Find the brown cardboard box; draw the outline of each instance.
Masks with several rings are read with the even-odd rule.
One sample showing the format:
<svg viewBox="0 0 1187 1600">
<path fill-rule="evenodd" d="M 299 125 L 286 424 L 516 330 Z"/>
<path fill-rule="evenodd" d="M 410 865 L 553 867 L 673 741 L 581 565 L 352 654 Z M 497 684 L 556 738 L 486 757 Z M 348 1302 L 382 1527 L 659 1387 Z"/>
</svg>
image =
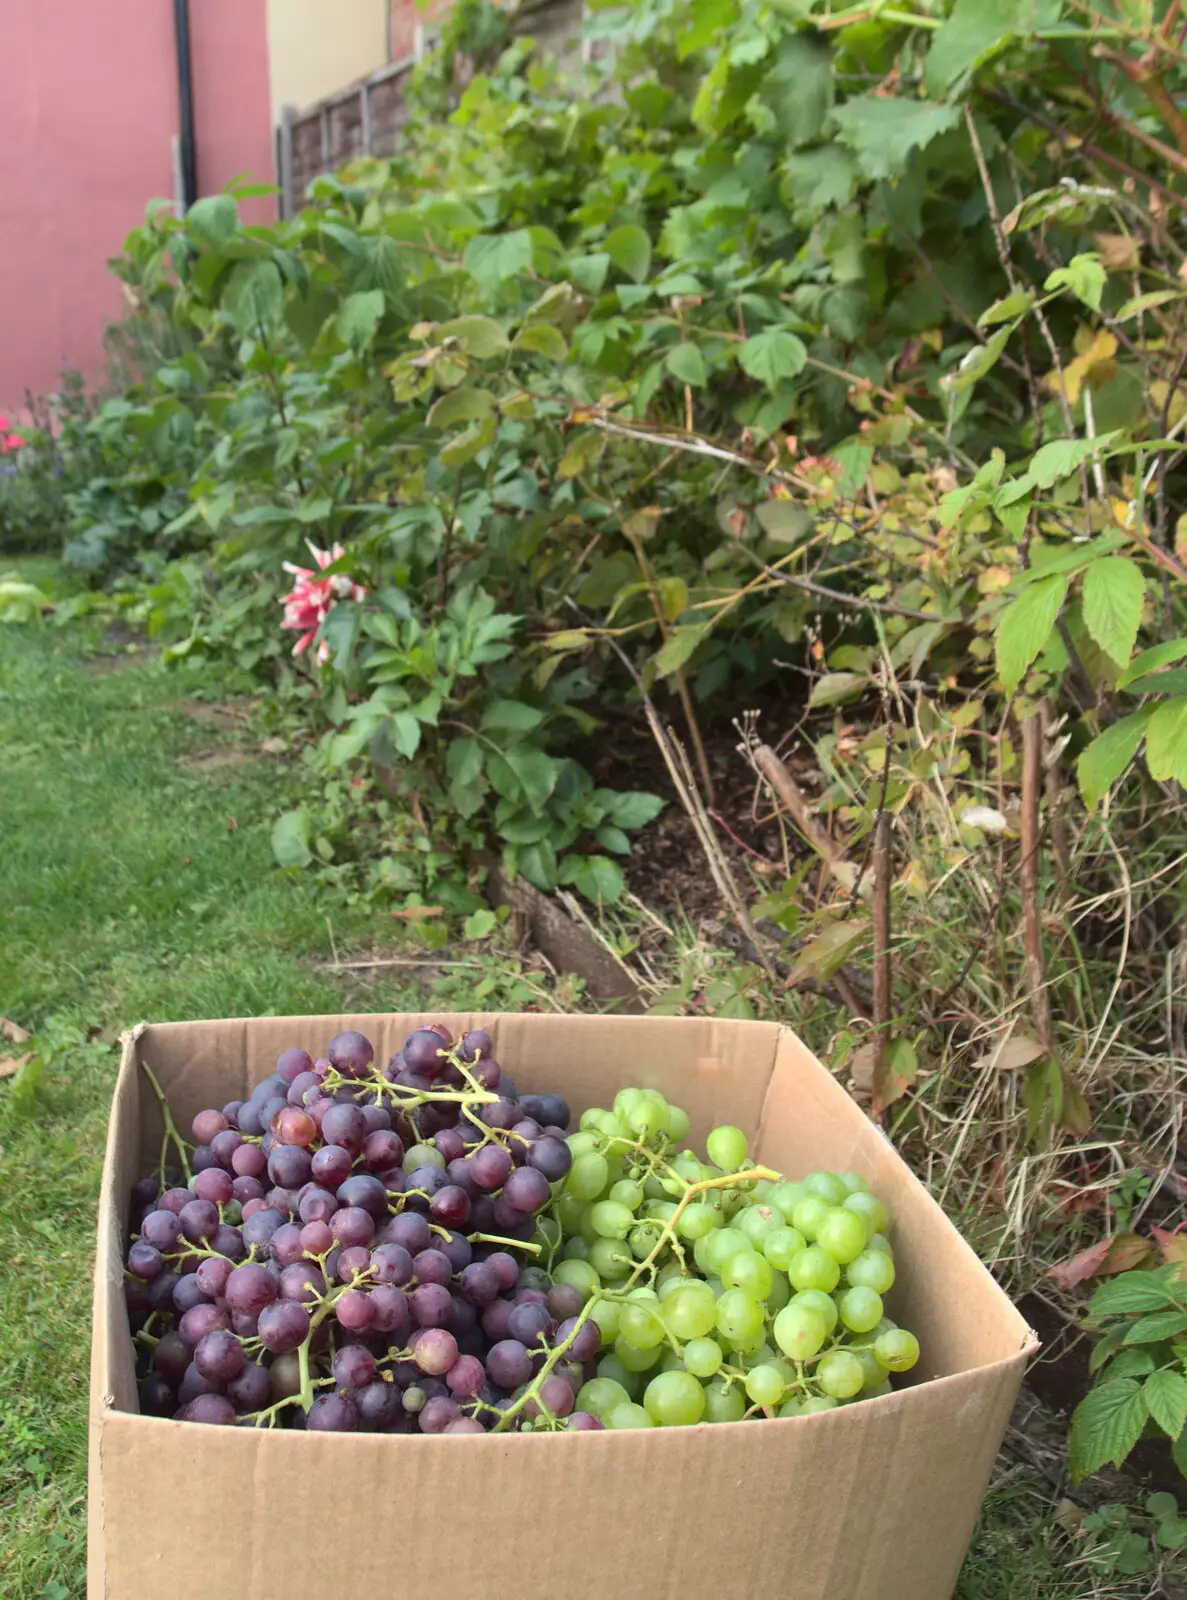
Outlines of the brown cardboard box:
<svg viewBox="0 0 1187 1600">
<path fill-rule="evenodd" d="M 159 1159 L 161 1122 L 137 1059 L 153 1067 L 183 1128 L 198 1109 L 244 1096 L 290 1044 L 318 1053 L 340 1028 L 363 1030 L 384 1059 L 423 1018 L 391 1016 L 224 1020 L 150 1027 L 127 1036 L 113 1107 L 100 1203 L 91 1389 L 88 1596 L 94 1600 L 322 1600 L 328 1595 L 485 1600 L 510 1592 L 519 1600 L 751 1600 L 945 1600 L 951 1594 L 1033 1341 L 1024 1321 L 878 1130 L 793 1034 L 770 1023 L 596 1016 L 458 1016 L 442 1018 L 454 1029 L 485 1026 L 522 1092 L 559 1091 L 578 1113 L 629 1083 L 658 1088 L 689 1112 L 697 1145 L 717 1121 L 741 1125 L 757 1158 L 795 1176 L 817 1167 L 860 1170 L 892 1209 L 899 1277 L 890 1308 L 923 1342 L 917 1382 L 883 1398 L 800 1419 L 639 1431 L 473 1437 L 352 1435 L 203 1427 L 139 1415 L 121 1277 L 129 1187 Z"/>
</svg>

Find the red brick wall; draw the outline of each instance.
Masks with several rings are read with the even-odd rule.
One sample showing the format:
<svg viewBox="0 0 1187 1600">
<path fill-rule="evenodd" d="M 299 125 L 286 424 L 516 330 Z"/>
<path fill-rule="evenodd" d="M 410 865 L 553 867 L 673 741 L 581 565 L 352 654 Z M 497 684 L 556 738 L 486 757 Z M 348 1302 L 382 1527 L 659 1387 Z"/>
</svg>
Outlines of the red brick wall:
<svg viewBox="0 0 1187 1600">
<path fill-rule="evenodd" d="M 390 56 L 394 62 L 411 56 L 415 50 L 417 25 L 421 25 L 427 30 L 431 30 L 433 24 L 448 11 L 450 0 L 433 0 L 423 9 L 412 0 L 390 0 L 389 10 L 390 40 Z"/>
</svg>

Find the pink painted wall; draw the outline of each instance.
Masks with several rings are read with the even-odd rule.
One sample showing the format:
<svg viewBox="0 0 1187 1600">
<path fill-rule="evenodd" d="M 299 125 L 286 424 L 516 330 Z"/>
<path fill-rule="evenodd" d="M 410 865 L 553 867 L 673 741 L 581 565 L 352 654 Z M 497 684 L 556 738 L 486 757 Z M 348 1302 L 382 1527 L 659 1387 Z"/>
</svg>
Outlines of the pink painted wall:
<svg viewBox="0 0 1187 1600">
<path fill-rule="evenodd" d="M 174 196 L 172 139 L 179 126 L 172 10 L 169 0 L 0 0 L 0 410 L 18 411 L 26 392 L 54 389 L 65 365 L 102 380 L 104 324 L 121 313 L 122 291 L 105 266 L 152 199 Z M 208 194 L 245 170 L 260 181 L 273 181 L 274 159 L 269 100 L 265 0 L 190 0 L 199 189 Z M 271 199 L 257 199 L 243 208 L 253 222 L 275 215 Z"/>
</svg>

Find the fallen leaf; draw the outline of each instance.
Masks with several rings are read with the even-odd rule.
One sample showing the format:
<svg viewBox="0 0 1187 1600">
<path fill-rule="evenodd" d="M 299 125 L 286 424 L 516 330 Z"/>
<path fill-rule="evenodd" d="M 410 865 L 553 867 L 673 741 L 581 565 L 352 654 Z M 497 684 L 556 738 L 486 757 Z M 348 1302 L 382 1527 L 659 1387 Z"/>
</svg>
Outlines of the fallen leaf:
<svg viewBox="0 0 1187 1600">
<path fill-rule="evenodd" d="M 1156 1241 L 1163 1263 L 1181 1268 L 1187 1267 L 1187 1234 L 1175 1231 L 1169 1231 L 1153 1226 L 1151 1231 Z"/>
<path fill-rule="evenodd" d="M 238 827 L 237 819 L 230 815 L 227 819 L 227 827 L 228 831 L 237 831 Z"/>
<path fill-rule="evenodd" d="M 12 1057 L 0 1058 L 0 1080 L 13 1076 L 32 1058 L 32 1052 L 28 1052 L 18 1057 Z"/>
<path fill-rule="evenodd" d="M 1043 1057 L 1047 1053 L 1040 1043 L 1029 1035 L 1014 1033 L 1005 1037 L 995 1049 L 978 1059 L 974 1064 L 975 1068 L 991 1067 L 1004 1071 L 1018 1070 Z"/>
<path fill-rule="evenodd" d="M 0 1017 L 0 1036 L 12 1043 L 17 1044 L 25 1043 L 31 1038 L 31 1034 L 7 1017 Z"/>
<path fill-rule="evenodd" d="M 1006 832 L 1009 826 L 1006 817 L 997 809 L 984 806 L 974 805 L 969 807 L 961 813 L 958 820 L 963 824 L 976 829 L 983 833 L 998 834 Z"/>
<path fill-rule="evenodd" d="M 1127 271 L 1136 269 L 1140 263 L 1140 250 L 1137 240 L 1127 234 L 1103 232 L 1093 235 L 1094 241 L 1100 254 L 1102 264 L 1107 271 Z"/>
<path fill-rule="evenodd" d="M 391 915 L 402 920 L 410 921 L 434 917 L 443 914 L 444 910 L 443 906 L 413 906 L 415 907 L 393 909 Z"/>
<path fill-rule="evenodd" d="M 1098 1274 L 1102 1269 L 1114 1242 L 1113 1236 L 1108 1236 L 1049 1269 L 1047 1275 L 1062 1287 L 1069 1290 Z"/>
<path fill-rule="evenodd" d="M 259 748 L 262 753 L 270 755 L 281 755 L 287 752 L 288 744 L 285 739 L 278 737 L 270 737 L 261 741 Z"/>
</svg>

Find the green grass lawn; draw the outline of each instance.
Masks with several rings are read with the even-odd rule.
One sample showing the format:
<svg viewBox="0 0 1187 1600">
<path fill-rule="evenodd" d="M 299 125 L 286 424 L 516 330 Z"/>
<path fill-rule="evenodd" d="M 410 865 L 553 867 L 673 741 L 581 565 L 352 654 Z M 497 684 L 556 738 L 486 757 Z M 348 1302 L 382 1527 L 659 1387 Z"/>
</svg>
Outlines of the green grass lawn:
<svg viewBox="0 0 1187 1600">
<path fill-rule="evenodd" d="M 266 821 L 285 804 L 294 779 L 273 760 L 202 770 L 183 758 L 232 737 L 178 713 L 174 702 L 216 688 L 198 669 L 167 673 L 152 657 L 123 660 L 118 671 L 97 671 L 83 659 L 84 630 L 0 628 L 0 1012 L 35 1033 L 47 1066 L 36 1094 L 27 1077 L 0 1081 L 0 1485 L 0 1595 L 7 1600 L 82 1600 L 84 1589 L 86 1418 L 92 1230 L 106 1115 L 117 1059 L 111 1036 L 137 1020 L 336 1010 L 342 997 L 333 976 L 316 971 L 308 958 L 328 954 L 326 908 L 306 882 L 277 872 L 270 851 Z M 961 1600 L 1083 1600 L 1084 1595 L 1138 1595 L 1147 1590 L 1062 1569 L 1067 1549 L 1050 1524 L 1051 1491 L 1014 1470 L 993 1491 L 958 1592 Z M 334 935 L 343 943 L 372 935 L 367 916 L 334 908 Z M 373 1006 L 414 1007 L 418 996 L 393 984 Z"/>
</svg>

